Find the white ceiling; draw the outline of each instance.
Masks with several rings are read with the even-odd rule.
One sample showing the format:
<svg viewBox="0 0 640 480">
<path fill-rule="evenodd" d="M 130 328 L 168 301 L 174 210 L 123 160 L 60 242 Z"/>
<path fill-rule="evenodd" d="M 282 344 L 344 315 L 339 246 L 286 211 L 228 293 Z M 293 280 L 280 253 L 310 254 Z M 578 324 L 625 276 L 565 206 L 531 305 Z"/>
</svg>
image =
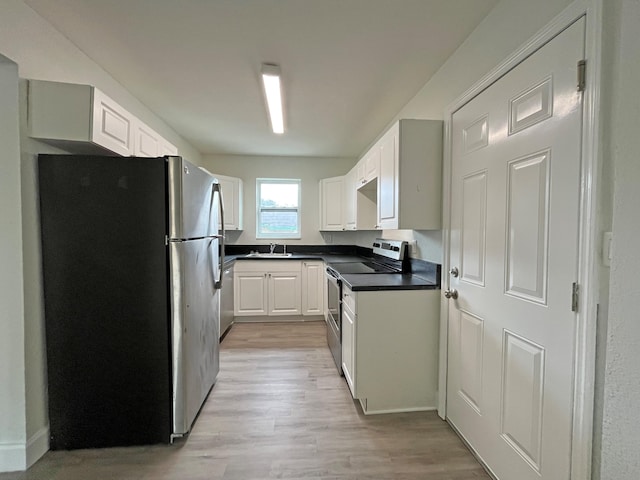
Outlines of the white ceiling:
<svg viewBox="0 0 640 480">
<path fill-rule="evenodd" d="M 498 0 L 24 0 L 202 153 L 316 156 L 358 156 L 429 79 L 495 5 Z M 259 80 L 260 66 L 264 61 L 281 65 L 284 88 L 286 133 L 280 136 L 271 134 Z"/>
</svg>

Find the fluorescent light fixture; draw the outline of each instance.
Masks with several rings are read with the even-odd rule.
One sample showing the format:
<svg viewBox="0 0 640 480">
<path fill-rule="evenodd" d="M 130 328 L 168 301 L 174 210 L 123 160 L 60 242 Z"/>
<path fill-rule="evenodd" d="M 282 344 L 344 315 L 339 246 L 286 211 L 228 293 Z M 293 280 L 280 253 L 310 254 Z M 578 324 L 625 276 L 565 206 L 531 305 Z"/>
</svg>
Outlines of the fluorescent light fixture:
<svg viewBox="0 0 640 480">
<path fill-rule="evenodd" d="M 284 129 L 283 108 L 280 79 L 280 66 L 272 64 L 262 64 L 262 68 L 261 72 L 269 115 L 273 132 L 277 134 L 284 134 Z"/>
</svg>

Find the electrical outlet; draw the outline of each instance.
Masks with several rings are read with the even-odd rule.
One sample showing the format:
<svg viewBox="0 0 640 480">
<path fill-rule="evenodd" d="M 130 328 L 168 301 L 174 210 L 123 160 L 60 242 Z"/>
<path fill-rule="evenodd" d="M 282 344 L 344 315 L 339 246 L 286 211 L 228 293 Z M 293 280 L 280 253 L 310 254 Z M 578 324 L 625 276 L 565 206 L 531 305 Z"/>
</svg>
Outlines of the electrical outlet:
<svg viewBox="0 0 640 480">
<path fill-rule="evenodd" d="M 331 244 L 332 242 L 332 235 L 330 234 L 325 234 L 325 241 L 327 244 Z"/>
</svg>

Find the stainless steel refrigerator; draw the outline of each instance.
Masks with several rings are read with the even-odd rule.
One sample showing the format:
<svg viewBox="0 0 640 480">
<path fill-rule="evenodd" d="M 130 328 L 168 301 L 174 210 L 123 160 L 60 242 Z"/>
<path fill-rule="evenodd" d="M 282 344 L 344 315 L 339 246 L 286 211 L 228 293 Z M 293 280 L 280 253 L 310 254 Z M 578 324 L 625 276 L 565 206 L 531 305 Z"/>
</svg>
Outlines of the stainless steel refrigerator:
<svg viewBox="0 0 640 480">
<path fill-rule="evenodd" d="M 219 369 L 219 325 L 224 239 L 221 188 L 212 175 L 179 157 L 152 158 L 63 155 L 40 155 L 38 159 L 49 408 L 51 449 L 91 448 L 169 442 L 188 433 L 215 380 Z"/>
</svg>

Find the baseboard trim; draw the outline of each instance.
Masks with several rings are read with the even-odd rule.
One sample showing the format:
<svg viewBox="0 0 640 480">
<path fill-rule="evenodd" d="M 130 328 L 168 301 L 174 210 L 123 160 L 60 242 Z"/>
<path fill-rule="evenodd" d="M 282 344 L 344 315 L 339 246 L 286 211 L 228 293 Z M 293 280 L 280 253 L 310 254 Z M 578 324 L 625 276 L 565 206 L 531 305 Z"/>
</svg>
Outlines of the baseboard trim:
<svg viewBox="0 0 640 480">
<path fill-rule="evenodd" d="M 46 453 L 49 449 L 49 440 L 50 434 L 49 427 L 45 426 L 40 429 L 34 434 L 30 438 L 27 442 L 26 453 L 26 468 L 30 467 Z"/>
<path fill-rule="evenodd" d="M 42 428 L 29 438 L 25 444 L 21 443 L 8 443 L 0 444 L 0 472 L 9 472 L 24 471 L 32 465 L 49 450 L 49 426 Z"/>
</svg>

